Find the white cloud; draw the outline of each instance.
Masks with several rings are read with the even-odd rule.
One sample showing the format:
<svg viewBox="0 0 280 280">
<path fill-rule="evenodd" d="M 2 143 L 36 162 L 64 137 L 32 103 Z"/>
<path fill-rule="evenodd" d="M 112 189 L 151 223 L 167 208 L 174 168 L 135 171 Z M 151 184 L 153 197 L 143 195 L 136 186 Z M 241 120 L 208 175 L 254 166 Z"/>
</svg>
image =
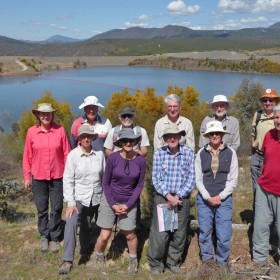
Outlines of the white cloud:
<svg viewBox="0 0 280 280">
<path fill-rule="evenodd" d="M 189 26 L 190 29 L 197 30 L 202 30 L 202 27 L 200 26 Z"/>
<path fill-rule="evenodd" d="M 218 24 L 214 26 L 214 30 L 224 30 L 225 29 L 223 24 Z"/>
<path fill-rule="evenodd" d="M 45 25 L 46 24 L 43 20 L 35 18 L 34 18 L 30 20 L 29 19 L 29 23 L 33 25 Z"/>
<path fill-rule="evenodd" d="M 243 23 L 264 23 L 268 22 L 267 18 L 266 18 L 262 16 L 261 17 L 255 18 L 244 18 L 240 19 L 240 22 Z"/>
<path fill-rule="evenodd" d="M 152 17 L 148 15 L 144 14 L 142 16 L 141 14 L 138 18 L 139 20 L 144 21 L 151 19 Z"/>
<path fill-rule="evenodd" d="M 186 5 L 183 0 L 176 0 L 171 2 L 167 5 L 167 9 L 171 12 L 172 15 L 179 15 L 194 14 L 200 11 L 201 7 L 199 5 L 187 6 Z"/>
<path fill-rule="evenodd" d="M 51 27 L 55 29 L 58 29 L 63 30 L 67 29 L 67 27 L 63 25 L 59 25 L 52 23 L 48 25 L 50 26 L 48 27 Z"/>
<path fill-rule="evenodd" d="M 125 22 L 125 28 L 134 27 L 146 27 L 149 25 L 147 23 L 143 23 L 129 22 Z"/>
<path fill-rule="evenodd" d="M 223 12 L 227 13 L 246 12 L 259 13 L 264 12 L 268 12 L 273 13 L 280 12 L 280 0 L 220 0 L 218 4 L 218 8 L 220 8 Z"/>
</svg>

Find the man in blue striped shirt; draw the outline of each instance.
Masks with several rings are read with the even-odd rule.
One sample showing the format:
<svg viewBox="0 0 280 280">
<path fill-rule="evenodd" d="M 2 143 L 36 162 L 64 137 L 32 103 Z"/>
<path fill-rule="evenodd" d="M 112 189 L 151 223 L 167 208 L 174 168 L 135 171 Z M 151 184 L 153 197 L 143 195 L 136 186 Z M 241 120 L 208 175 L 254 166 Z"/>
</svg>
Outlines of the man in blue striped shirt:
<svg viewBox="0 0 280 280">
<path fill-rule="evenodd" d="M 171 124 L 164 129 L 162 136 L 167 145 L 160 148 L 155 152 L 153 159 L 153 164 L 152 179 L 155 190 L 153 216 L 151 226 L 147 256 L 150 266 L 152 274 L 159 274 L 164 271 L 165 265 L 174 273 L 183 273 L 180 267 L 181 263 L 181 256 L 184 250 L 185 246 L 186 235 L 190 204 L 189 200 L 189 196 L 195 184 L 194 158 L 194 154 L 193 150 L 184 145 L 179 144 L 180 137 L 185 135 L 185 131 L 179 129 L 177 125 Z M 177 208 L 178 216 L 178 230 L 159 232 L 159 225 L 157 207 L 160 204 L 166 204 L 168 208 Z"/>
</svg>

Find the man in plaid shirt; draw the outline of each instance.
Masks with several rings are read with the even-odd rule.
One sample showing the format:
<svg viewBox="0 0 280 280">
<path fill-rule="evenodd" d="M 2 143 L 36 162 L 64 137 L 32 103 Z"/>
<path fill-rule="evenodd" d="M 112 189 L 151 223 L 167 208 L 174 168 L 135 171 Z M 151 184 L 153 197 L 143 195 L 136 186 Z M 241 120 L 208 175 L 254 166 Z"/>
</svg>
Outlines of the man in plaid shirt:
<svg viewBox="0 0 280 280">
<path fill-rule="evenodd" d="M 159 274 L 164 272 L 165 265 L 174 273 L 183 273 L 180 267 L 181 263 L 181 256 L 184 250 L 185 246 L 186 235 L 190 204 L 189 200 L 189 196 L 195 184 L 194 158 L 194 154 L 193 150 L 184 145 L 179 144 L 180 137 L 185 135 L 185 131 L 179 129 L 177 125 L 172 124 L 164 128 L 163 137 L 167 145 L 160 148 L 154 153 L 153 164 L 152 179 L 155 190 L 153 215 L 149 239 L 149 243 L 147 257 L 149 261 L 152 274 Z M 170 208 L 177 207 L 178 215 L 178 228 L 174 231 L 169 231 L 159 232 L 157 205 L 165 204 Z"/>
</svg>

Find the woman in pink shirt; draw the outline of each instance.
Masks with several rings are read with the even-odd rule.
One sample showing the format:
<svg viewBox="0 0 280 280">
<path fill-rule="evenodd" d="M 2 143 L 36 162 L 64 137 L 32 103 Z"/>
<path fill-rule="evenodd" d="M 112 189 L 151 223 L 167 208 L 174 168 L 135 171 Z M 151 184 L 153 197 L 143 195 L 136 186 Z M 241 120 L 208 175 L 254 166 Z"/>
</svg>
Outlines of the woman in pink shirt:
<svg viewBox="0 0 280 280">
<path fill-rule="evenodd" d="M 24 150 L 23 163 L 24 185 L 25 189 L 32 190 L 38 214 L 38 229 L 41 235 L 40 248 L 42 252 L 46 252 L 50 241 L 52 241 L 52 252 L 56 254 L 59 250 L 62 233 L 61 217 L 63 206 L 63 198 L 62 179 L 66 158 L 70 150 L 68 139 L 65 131 L 63 127 L 54 123 L 54 115 L 55 111 L 49 103 L 40 103 L 37 108 L 31 111 L 36 116 L 38 123 L 28 129 Z M 51 206 L 49 215 L 49 199 Z"/>
</svg>

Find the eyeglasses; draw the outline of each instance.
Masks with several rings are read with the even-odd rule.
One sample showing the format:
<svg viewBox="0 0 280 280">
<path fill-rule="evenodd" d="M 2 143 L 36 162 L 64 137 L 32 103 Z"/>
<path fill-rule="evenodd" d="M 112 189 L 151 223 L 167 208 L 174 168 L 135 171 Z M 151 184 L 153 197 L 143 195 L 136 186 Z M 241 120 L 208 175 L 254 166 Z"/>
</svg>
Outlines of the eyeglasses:
<svg viewBox="0 0 280 280">
<path fill-rule="evenodd" d="M 125 144 L 126 143 L 132 143 L 136 140 L 132 139 L 128 139 L 124 138 L 125 139 L 121 139 L 120 142 Z"/>
<path fill-rule="evenodd" d="M 131 118 L 134 116 L 131 114 L 125 114 L 121 115 L 121 118 L 125 119 L 126 118 Z"/>
<path fill-rule="evenodd" d="M 167 109 L 178 109 L 180 107 L 177 105 L 173 105 L 175 106 L 169 105 L 168 104 Z"/>
<path fill-rule="evenodd" d="M 214 135 L 218 136 L 222 134 L 221 132 L 211 132 L 207 134 L 210 136 L 214 136 Z"/>
<path fill-rule="evenodd" d="M 262 102 L 265 103 L 270 102 L 268 103 L 273 103 L 275 101 L 272 99 L 262 99 Z"/>
</svg>

